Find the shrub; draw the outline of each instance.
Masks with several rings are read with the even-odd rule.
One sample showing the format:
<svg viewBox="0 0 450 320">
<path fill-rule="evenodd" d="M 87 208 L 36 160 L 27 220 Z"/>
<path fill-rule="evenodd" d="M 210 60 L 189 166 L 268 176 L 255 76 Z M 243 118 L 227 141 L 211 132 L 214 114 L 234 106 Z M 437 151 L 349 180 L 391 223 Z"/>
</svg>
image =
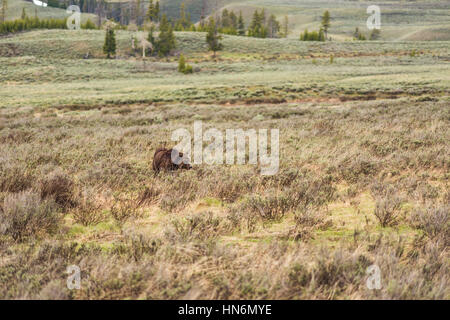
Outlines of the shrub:
<svg viewBox="0 0 450 320">
<path fill-rule="evenodd" d="M 68 175 L 59 169 L 57 169 L 49 174 L 44 178 L 40 182 L 39 186 L 41 198 L 44 199 L 53 198 L 57 204 L 63 208 L 72 207 L 75 205 L 74 198 L 74 183 Z"/>
<path fill-rule="evenodd" d="M 307 28 L 300 36 L 300 40 L 303 41 L 325 41 L 325 37 L 323 29 L 321 28 L 318 32 L 316 31 L 308 32 Z"/>
<path fill-rule="evenodd" d="M 88 189 L 83 191 L 78 201 L 77 206 L 72 212 L 74 220 L 79 223 L 85 226 L 95 225 L 105 220 L 105 216 L 101 209 L 101 205 L 96 202 L 93 195 L 91 190 Z"/>
<path fill-rule="evenodd" d="M 12 239 L 19 242 L 31 237 L 38 237 L 47 233 L 51 234 L 57 231 L 61 216 L 58 212 L 54 200 L 42 200 L 39 194 L 32 191 L 26 191 L 15 194 L 10 194 L 5 197 L 3 205 L 0 209 L 0 234 L 11 236 Z"/>
<path fill-rule="evenodd" d="M 166 236 L 173 239 L 177 239 L 182 241 L 205 240 L 215 238 L 224 233 L 230 230 L 230 224 L 224 219 L 214 215 L 210 212 L 205 212 L 188 216 L 184 218 L 172 220 L 172 225 L 166 232 Z"/>
<path fill-rule="evenodd" d="M 372 194 L 376 201 L 375 209 L 374 214 L 377 219 L 382 227 L 393 226 L 397 224 L 399 216 L 401 212 L 402 199 L 398 195 L 397 193 L 392 187 L 378 184 L 379 185 L 372 186 Z"/>
<path fill-rule="evenodd" d="M 0 34 L 19 32 L 27 30 L 38 29 L 67 29 L 67 19 L 43 19 L 26 17 L 23 19 L 19 19 L 8 21 L 0 22 Z"/>
<path fill-rule="evenodd" d="M 193 72 L 193 67 L 191 65 L 187 64 L 184 70 L 184 74 L 192 74 Z"/>
<path fill-rule="evenodd" d="M 183 54 L 181 54 L 179 59 L 179 63 L 178 70 L 180 73 L 189 74 L 193 73 L 193 68 L 191 65 L 187 64 L 185 58 Z"/>
<path fill-rule="evenodd" d="M 242 209 L 254 213 L 258 214 L 264 220 L 273 220 L 277 221 L 283 218 L 286 213 L 292 208 L 292 203 L 289 198 L 286 194 L 274 195 L 272 194 L 264 197 L 259 195 L 253 195 L 245 198 L 242 205 Z"/>
<path fill-rule="evenodd" d="M 132 199 L 115 199 L 115 201 L 110 211 L 113 218 L 116 222 L 120 225 L 124 224 L 126 221 L 133 217 L 137 217 L 140 215 L 139 214 L 136 202 Z"/>
<path fill-rule="evenodd" d="M 96 25 L 89 19 L 85 22 L 87 23 L 82 24 L 81 27 L 83 29 L 93 30 L 97 29 Z"/>
<path fill-rule="evenodd" d="M 30 188 L 32 183 L 32 177 L 30 173 L 23 168 L 23 166 L 14 166 L 8 165 L 4 166 L 4 167 L 0 165 L 0 173 L 1 171 L 0 180 L 0 192 L 10 192 L 14 193 L 23 191 Z"/>
<path fill-rule="evenodd" d="M 423 231 L 429 238 L 433 239 L 440 236 L 444 236 L 448 239 L 450 235 L 449 232 L 450 231 L 449 224 L 449 206 L 444 206 L 434 207 L 430 206 L 424 209 L 416 210 L 412 215 L 410 220 L 413 227 L 417 228 Z"/>
<path fill-rule="evenodd" d="M 185 58 L 183 54 L 181 54 L 179 60 L 178 71 L 181 73 L 183 73 L 186 67 Z"/>
</svg>

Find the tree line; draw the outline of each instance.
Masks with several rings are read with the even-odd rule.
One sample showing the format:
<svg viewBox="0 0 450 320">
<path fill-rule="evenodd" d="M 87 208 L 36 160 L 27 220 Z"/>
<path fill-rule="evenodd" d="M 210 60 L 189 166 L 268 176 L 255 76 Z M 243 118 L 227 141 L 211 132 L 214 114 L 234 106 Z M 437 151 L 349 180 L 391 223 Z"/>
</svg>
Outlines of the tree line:
<svg viewBox="0 0 450 320">
<path fill-rule="evenodd" d="M 32 17 L 29 17 L 26 12 L 25 8 L 23 8 L 21 18 L 13 20 L 0 20 L 0 34 L 12 33 L 30 30 L 37 29 L 67 29 L 67 18 L 61 19 L 41 19 L 36 16 Z M 80 25 L 82 29 L 97 29 L 96 25 L 92 21 L 88 20 L 88 21 Z"/>
</svg>

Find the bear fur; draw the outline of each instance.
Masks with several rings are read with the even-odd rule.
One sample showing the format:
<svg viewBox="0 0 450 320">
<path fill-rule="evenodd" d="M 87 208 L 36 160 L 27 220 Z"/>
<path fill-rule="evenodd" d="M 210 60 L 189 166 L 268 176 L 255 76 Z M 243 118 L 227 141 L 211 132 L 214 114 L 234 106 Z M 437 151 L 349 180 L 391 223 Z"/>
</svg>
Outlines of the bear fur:
<svg viewBox="0 0 450 320">
<path fill-rule="evenodd" d="M 193 168 L 188 162 L 184 156 L 184 154 L 178 151 L 173 149 L 160 148 L 155 151 L 153 162 L 153 170 L 157 173 L 161 171 L 166 171 L 189 170 Z M 176 163 L 172 162 L 172 152 L 178 153 L 178 157 L 175 161 Z"/>
</svg>

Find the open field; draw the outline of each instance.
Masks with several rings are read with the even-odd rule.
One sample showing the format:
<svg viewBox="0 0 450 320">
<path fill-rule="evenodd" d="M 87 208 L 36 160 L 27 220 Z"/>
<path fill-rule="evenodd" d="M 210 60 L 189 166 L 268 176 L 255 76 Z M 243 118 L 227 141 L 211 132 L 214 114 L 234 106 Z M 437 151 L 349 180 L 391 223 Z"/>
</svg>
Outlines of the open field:
<svg viewBox="0 0 450 320">
<path fill-rule="evenodd" d="M 139 60 L 128 50 L 131 32 L 117 31 L 118 59 L 105 60 L 101 52 L 105 31 L 40 30 L 0 38 L 0 298 L 91 299 L 450 299 L 449 242 L 450 43 L 446 41 L 406 42 L 349 42 L 305 43 L 290 39 L 266 40 L 224 36 L 224 48 L 215 61 L 201 42 L 204 33 L 176 33 L 179 52 L 183 52 L 196 71 L 191 75 L 178 74 L 176 58 Z M 155 174 L 150 165 L 156 147 L 173 144 L 169 136 L 178 128 L 192 129 L 194 120 L 202 120 L 204 128 L 280 129 L 280 170 L 275 176 L 261 176 L 258 165 L 195 166 L 191 171 Z M 66 288 L 67 265 L 78 265 L 83 273 L 80 291 Z M 382 289 L 368 290 L 366 269 L 375 263 L 381 269 Z M 82 59 L 88 51 L 92 59 Z"/>
<path fill-rule="evenodd" d="M 127 31 L 117 32 L 119 60 L 105 60 L 101 51 L 104 34 L 100 31 L 75 31 L 51 30 L 29 32 L 17 36 L 0 39 L 0 79 L 5 83 L 0 89 L 1 97 L 0 106 L 49 106 L 58 107 L 78 105 L 94 106 L 137 102 L 154 103 L 183 101 L 188 102 L 227 103 L 269 101 L 291 101 L 315 98 L 338 97 L 351 99 L 357 96 L 374 97 L 398 96 L 409 94 L 420 96 L 430 94 L 443 95 L 448 94 L 450 75 L 448 42 L 372 42 L 306 43 L 289 39 L 259 39 L 224 36 L 224 49 L 217 61 L 213 62 L 204 42 L 204 33 L 178 33 L 178 51 L 182 51 L 199 72 L 187 77 L 178 73 L 176 57 L 163 61 L 148 59 L 145 69 L 142 61 L 130 57 L 129 45 L 132 33 Z M 98 59 L 80 59 L 88 53 Z M 331 55 L 334 61 L 330 65 Z"/>
</svg>

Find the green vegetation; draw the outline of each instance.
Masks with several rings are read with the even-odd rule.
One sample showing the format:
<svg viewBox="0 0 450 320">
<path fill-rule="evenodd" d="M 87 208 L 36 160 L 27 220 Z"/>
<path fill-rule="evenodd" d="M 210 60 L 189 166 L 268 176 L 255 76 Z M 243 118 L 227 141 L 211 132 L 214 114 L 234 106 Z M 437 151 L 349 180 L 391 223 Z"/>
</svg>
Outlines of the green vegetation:
<svg viewBox="0 0 450 320">
<path fill-rule="evenodd" d="M 108 59 L 112 58 L 111 57 L 111 56 L 115 56 L 116 52 L 116 43 L 114 31 L 112 28 L 108 28 L 106 31 L 105 36 L 105 40 L 103 48 L 103 53 L 106 54 Z"/>
<path fill-rule="evenodd" d="M 175 49 L 176 45 L 175 35 L 174 34 L 172 25 L 168 21 L 166 15 L 163 15 L 161 20 L 159 38 L 156 44 L 155 52 L 157 52 L 159 56 L 165 56 L 169 55 L 172 50 Z"/>
<path fill-rule="evenodd" d="M 30 18 L 26 16 L 21 19 L 10 21 L 0 22 L 0 35 L 3 34 L 19 32 L 28 30 L 37 29 L 67 29 L 67 19 L 54 19 L 42 20 L 38 18 Z"/>
<path fill-rule="evenodd" d="M 318 31 L 320 32 L 315 31 L 311 32 L 308 32 L 308 30 L 305 30 L 300 36 L 300 40 L 303 41 L 324 41 L 326 40 L 324 32 L 324 31 L 322 28 Z"/>
<path fill-rule="evenodd" d="M 193 68 L 191 65 L 187 64 L 185 58 L 183 54 L 181 54 L 179 60 L 178 68 L 178 72 L 182 73 L 187 74 L 193 73 Z"/>
<path fill-rule="evenodd" d="M 213 51 L 214 55 L 214 57 L 216 56 L 216 52 L 222 49 L 223 47 L 220 41 L 223 37 L 218 34 L 217 27 L 216 23 L 214 19 L 215 18 L 210 18 L 208 26 L 208 31 L 206 37 L 206 41 L 208 45 L 210 51 Z"/>
<path fill-rule="evenodd" d="M 328 29 L 330 28 L 331 24 L 331 18 L 330 14 L 328 10 L 326 10 L 323 15 L 322 17 L 321 26 L 322 24 L 322 29 L 325 35 L 325 39 L 329 38 L 328 37 Z"/>
</svg>

